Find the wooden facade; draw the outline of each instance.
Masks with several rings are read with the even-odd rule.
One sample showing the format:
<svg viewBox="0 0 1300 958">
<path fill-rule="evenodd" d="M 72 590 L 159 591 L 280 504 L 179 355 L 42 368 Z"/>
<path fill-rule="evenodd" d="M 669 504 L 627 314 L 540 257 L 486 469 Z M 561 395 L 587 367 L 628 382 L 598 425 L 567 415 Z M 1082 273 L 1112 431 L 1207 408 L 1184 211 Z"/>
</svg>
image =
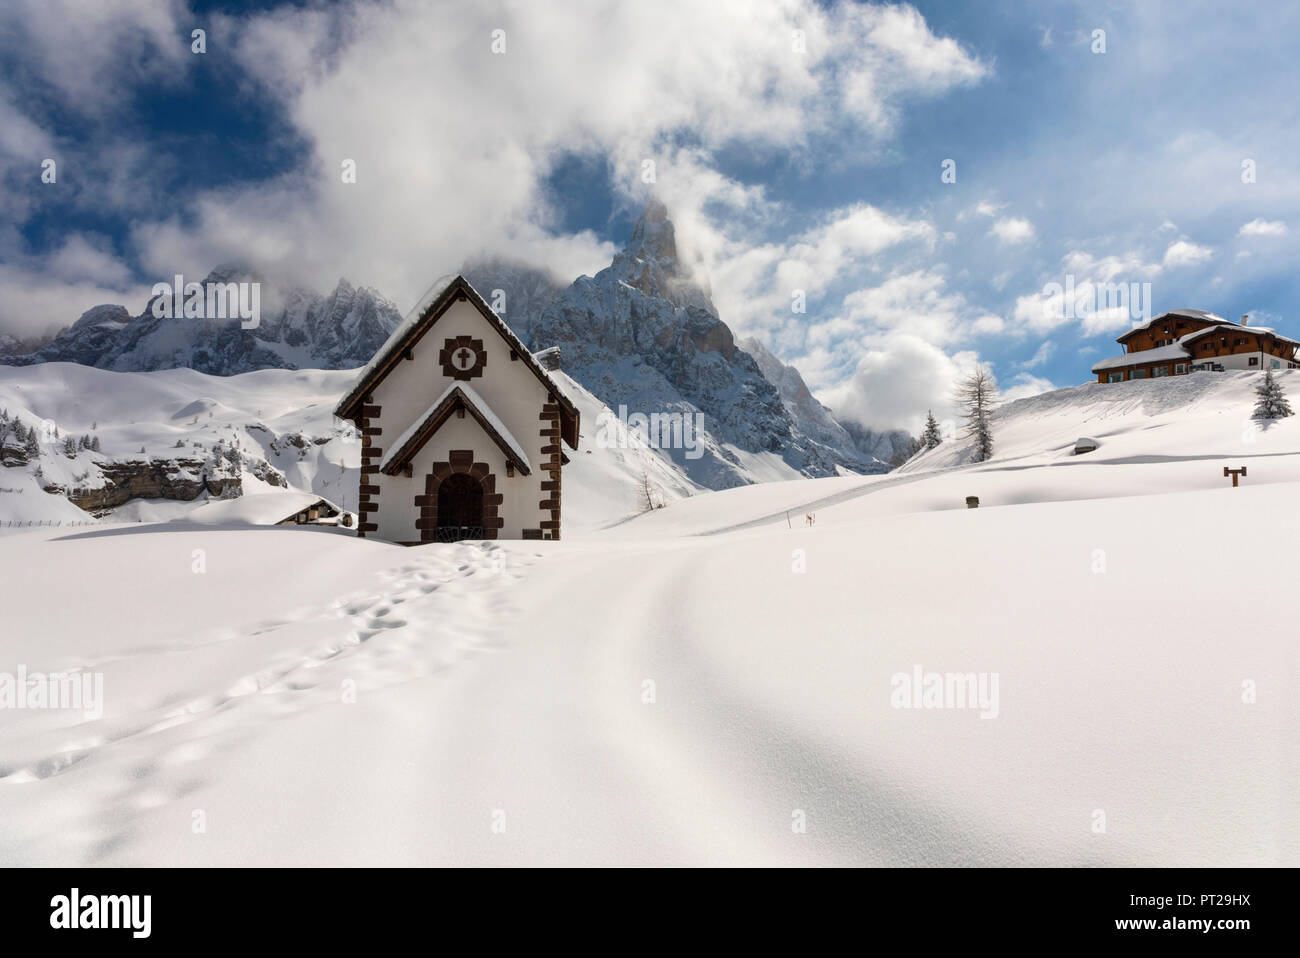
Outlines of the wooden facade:
<svg viewBox="0 0 1300 958">
<path fill-rule="evenodd" d="M 1278 334 L 1272 328 L 1247 326 L 1200 311 L 1165 313 L 1144 325 L 1128 331 L 1116 339 L 1125 350 L 1124 355 L 1100 362 L 1092 368 L 1101 383 L 1182 375 L 1198 371 L 1257 370 L 1265 368 L 1300 368 L 1297 352 L 1300 342 Z"/>
</svg>

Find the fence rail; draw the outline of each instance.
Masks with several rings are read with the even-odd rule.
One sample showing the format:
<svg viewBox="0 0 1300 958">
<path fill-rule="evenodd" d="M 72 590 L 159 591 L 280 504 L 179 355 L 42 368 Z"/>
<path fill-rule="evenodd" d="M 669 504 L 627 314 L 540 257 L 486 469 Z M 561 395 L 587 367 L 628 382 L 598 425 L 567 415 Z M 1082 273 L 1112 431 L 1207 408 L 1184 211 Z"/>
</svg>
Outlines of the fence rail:
<svg viewBox="0 0 1300 958">
<path fill-rule="evenodd" d="M 24 528 L 97 526 L 113 524 L 120 524 L 120 520 L 116 522 L 92 519 L 88 520 L 58 520 L 54 519 L 38 520 L 11 520 L 0 520 L 0 528 Z"/>
</svg>

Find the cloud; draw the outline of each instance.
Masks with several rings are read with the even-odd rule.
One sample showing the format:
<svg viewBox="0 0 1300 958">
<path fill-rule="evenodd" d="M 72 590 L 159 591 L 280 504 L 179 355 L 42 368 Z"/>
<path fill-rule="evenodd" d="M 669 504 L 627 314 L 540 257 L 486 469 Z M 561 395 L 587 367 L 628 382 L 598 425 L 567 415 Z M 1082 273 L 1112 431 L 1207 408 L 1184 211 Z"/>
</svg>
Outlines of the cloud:
<svg viewBox="0 0 1300 958">
<path fill-rule="evenodd" d="M 1281 221 L 1269 221 L 1261 218 L 1257 218 L 1242 225 L 1238 232 L 1237 236 L 1284 236 L 1289 232 L 1286 224 Z"/>
<path fill-rule="evenodd" d="M 1055 340 L 1045 340 L 1038 348 L 1033 356 L 1021 365 L 1027 369 L 1038 367 L 1046 363 L 1051 356 L 1055 349 Z"/>
<path fill-rule="evenodd" d="M 1002 389 L 1001 394 L 1003 402 L 1011 402 L 1016 400 L 1033 396 L 1046 392 L 1055 390 L 1059 387 L 1046 378 L 1032 375 L 1027 373 L 1021 373 L 1011 381 L 1011 385 Z"/>
<path fill-rule="evenodd" d="M 1130 327 L 1134 319 L 1150 310 L 1150 281 L 1164 270 L 1163 264 L 1149 262 L 1137 251 L 1099 256 L 1084 250 L 1073 250 L 1062 256 L 1060 273 L 1046 281 L 1041 289 L 1017 298 L 1013 313 L 1016 324 L 1030 333 L 1043 333 L 1077 321 L 1085 335 L 1092 336 Z"/>
<path fill-rule="evenodd" d="M 1213 249 L 1195 244 L 1181 239 L 1169 246 L 1164 255 L 1162 266 L 1169 268 L 1198 265 L 1207 261 L 1213 256 Z"/>
<path fill-rule="evenodd" d="M 592 237 L 559 237 L 545 181 L 559 159 L 576 152 L 605 158 L 616 190 L 632 206 L 650 192 L 642 173 L 653 163 L 654 189 L 669 206 L 692 255 L 707 267 L 733 250 L 709 209 L 763 213 L 762 194 L 719 173 L 712 153 L 741 143 L 759 155 L 797 155 L 829 137 L 866 140 L 890 135 L 905 99 L 979 81 L 989 68 L 950 39 L 936 36 L 912 7 L 728 0 L 705 5 L 677 0 L 651 6 L 592 0 L 552 8 L 398 1 L 226 20 L 223 26 L 248 77 L 283 102 L 284 113 L 310 149 L 300 168 L 280 180 L 196 197 L 190 217 L 138 226 L 134 236 L 150 269 L 160 270 L 178 247 L 197 259 L 218 262 L 254 253 L 263 267 L 292 272 L 300 281 L 331 282 L 341 274 L 378 286 L 401 303 L 416 296 L 428 279 L 479 253 L 538 259 L 557 272 L 590 272 L 606 262 L 609 248 Z M 867 209 L 838 224 L 843 234 L 812 242 L 809 283 L 818 282 L 827 261 L 871 251 L 871 238 L 889 223 Z M 301 236 L 349 237 L 345 244 L 302 244 Z M 356 183 L 340 182 L 345 159 L 356 162 Z M 503 30 L 504 53 L 492 53 L 492 31 Z"/>
<path fill-rule="evenodd" d="M 702 263 L 711 281 L 715 304 L 730 325 L 742 334 L 779 330 L 784 324 L 796 324 L 802 330 L 808 316 L 791 312 L 792 299 L 798 290 L 809 302 L 835 302 L 834 292 L 850 279 L 860 276 L 881 253 L 915 243 L 928 250 L 936 243 L 935 230 L 929 222 L 894 216 L 868 204 L 855 204 L 832 212 L 823 222 L 784 242 L 752 243 L 743 236 L 731 239 L 706 218 L 678 231 L 679 235 L 715 236 Z M 847 317 L 836 326 L 844 332 L 852 327 Z"/>
<path fill-rule="evenodd" d="M 1034 226 L 1029 220 L 1015 217 L 1004 217 L 997 220 L 990 229 L 989 235 L 995 236 L 1003 243 L 1009 245 L 1021 243 L 1033 238 L 1035 234 Z"/>
<path fill-rule="evenodd" d="M 135 85 L 166 86 L 179 81 L 190 53 L 190 24 L 197 22 L 180 0 L 41 0 L 8 0 L 0 6 L 0 35 L 16 38 L 5 51 L 19 60 L 22 69 L 9 76 L 30 94 L 45 98 L 57 96 L 61 109 L 92 120 L 130 107 L 130 98 L 122 96 L 123 89 Z"/>
<path fill-rule="evenodd" d="M 849 376 L 836 386 L 817 391 L 817 398 L 834 410 L 837 416 L 876 429 L 896 428 L 903 424 L 916 425 L 924 410 L 931 409 L 940 420 L 956 416 L 952 396 L 956 382 L 976 365 L 978 358 L 974 352 L 961 352 L 950 356 L 938 347 L 910 333 L 896 332 L 869 341 Z"/>
</svg>

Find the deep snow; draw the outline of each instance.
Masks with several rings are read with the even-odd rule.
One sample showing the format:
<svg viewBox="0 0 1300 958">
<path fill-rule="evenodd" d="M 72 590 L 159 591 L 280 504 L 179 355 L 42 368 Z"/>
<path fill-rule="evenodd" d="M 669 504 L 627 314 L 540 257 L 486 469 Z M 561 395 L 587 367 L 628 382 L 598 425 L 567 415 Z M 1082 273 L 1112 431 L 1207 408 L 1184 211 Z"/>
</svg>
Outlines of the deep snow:
<svg viewBox="0 0 1300 958">
<path fill-rule="evenodd" d="M 38 710 L 0 712 L 0 862 L 11 864 L 934 864 L 1297 865 L 1298 654 L 1286 589 L 1297 573 L 1300 417 L 1249 436 L 1249 375 L 1082 389 L 1008 405 L 1000 420 L 997 460 L 960 466 L 955 442 L 893 475 L 779 482 L 695 496 L 604 529 L 593 523 L 558 542 L 467 543 L 404 549 L 330 530 L 153 524 L 15 534 L 0 539 L 0 577 L 19 600 L 7 604 L 0 671 L 81 669 L 104 674 L 105 716 Z M 997 676 L 996 718 L 971 709 L 896 709 L 893 680 L 917 669 Z M 566 475 L 566 523 L 606 477 L 581 467 Z M 1222 479 L 1222 466 L 1250 463 L 1240 489 Z M 1103 444 L 1085 457 L 1069 453 L 1082 434 Z"/>
</svg>

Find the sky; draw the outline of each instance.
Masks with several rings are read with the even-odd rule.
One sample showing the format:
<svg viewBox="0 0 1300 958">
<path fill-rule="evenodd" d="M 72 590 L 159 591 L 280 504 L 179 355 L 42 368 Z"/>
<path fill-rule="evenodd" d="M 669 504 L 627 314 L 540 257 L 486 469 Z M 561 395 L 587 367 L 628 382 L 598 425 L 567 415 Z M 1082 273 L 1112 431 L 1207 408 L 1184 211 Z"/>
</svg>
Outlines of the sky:
<svg viewBox="0 0 1300 958">
<path fill-rule="evenodd" d="M 722 320 L 793 364 L 836 415 L 873 427 L 918 429 L 928 409 L 950 414 L 953 384 L 979 362 L 990 366 L 1007 398 L 1089 381 L 1091 364 L 1120 351 L 1113 338 L 1145 316 L 1187 306 L 1300 335 L 1295 269 L 1300 221 L 1298 8 L 1289 5 L 1027 2 L 881 4 L 792 0 L 478 2 L 226 3 L 187 0 L 8 0 L 0 6 L 0 332 L 26 338 L 63 327 L 100 302 L 142 310 L 152 284 L 234 262 L 326 293 L 341 278 L 376 288 L 405 312 L 435 279 L 483 255 L 529 263 L 566 282 L 606 266 L 652 192 L 670 208 L 683 261 L 709 284 Z M 1096 292 L 1100 283 L 1134 293 L 1127 307 Z"/>
</svg>

